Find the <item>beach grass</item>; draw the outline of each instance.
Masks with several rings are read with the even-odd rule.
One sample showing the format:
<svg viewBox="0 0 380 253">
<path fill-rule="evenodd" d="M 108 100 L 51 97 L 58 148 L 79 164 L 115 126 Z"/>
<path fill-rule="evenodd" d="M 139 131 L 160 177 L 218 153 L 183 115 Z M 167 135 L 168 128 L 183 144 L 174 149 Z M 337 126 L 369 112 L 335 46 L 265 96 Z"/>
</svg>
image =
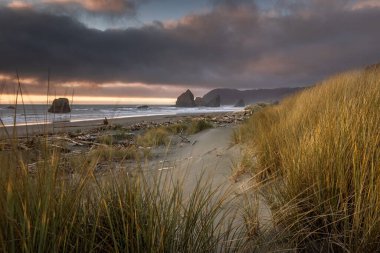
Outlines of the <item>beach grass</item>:
<svg viewBox="0 0 380 253">
<path fill-rule="evenodd" d="M 274 215 L 274 221 L 282 233 L 284 239 L 297 250 L 309 252 L 376 252 L 380 247 L 380 71 L 375 68 L 361 71 L 353 71 L 337 75 L 286 99 L 277 105 L 269 106 L 254 113 L 253 117 L 235 133 L 234 140 L 244 144 L 253 151 L 257 160 L 254 165 L 246 168 L 253 174 L 258 175 L 257 179 L 263 182 L 271 181 L 271 189 L 266 196 Z"/>
<path fill-rule="evenodd" d="M 145 153 L 141 154 L 138 149 L 134 146 L 126 147 L 116 147 L 108 145 L 104 145 L 91 150 L 87 156 L 87 161 L 95 160 L 95 158 L 98 162 L 101 161 L 111 161 L 116 160 L 114 161 L 129 160 L 139 160 L 145 156 Z"/>
<path fill-rule="evenodd" d="M 191 121 L 191 123 L 188 129 L 187 130 L 188 134 L 195 134 L 204 130 L 211 128 L 213 128 L 213 125 L 209 122 L 207 120 L 201 119 L 203 120 L 195 120 Z"/>
<path fill-rule="evenodd" d="M 157 128 L 152 128 L 146 131 L 144 134 L 137 136 L 136 143 L 141 146 L 146 147 L 152 147 L 164 145 L 168 145 L 170 141 L 170 133 L 166 127 L 161 127 Z"/>
<path fill-rule="evenodd" d="M 195 134 L 202 131 L 214 127 L 211 123 L 203 119 L 194 119 L 196 120 L 184 121 L 186 122 L 176 123 L 171 125 L 158 127 L 149 129 L 143 133 L 137 136 L 136 143 L 140 146 L 145 147 L 168 146 L 171 142 L 171 136 L 175 134 Z"/>
<path fill-rule="evenodd" d="M 99 177 L 94 173 L 96 164 L 100 158 L 93 154 L 91 162 L 80 163 L 81 169 L 72 174 L 68 174 L 61 169 L 62 154 L 58 149 L 54 149 L 39 162 L 35 171 L 31 173 L 23 156 L 17 149 L 9 153 L 0 153 L 0 162 L 2 166 L 0 172 L 0 251 L 5 252 L 239 252 L 246 242 L 244 229 L 234 225 L 234 218 L 230 216 L 224 205 L 228 202 L 226 195 L 200 179 L 191 193 L 184 195 L 181 179 L 175 182 L 170 178 L 160 174 L 156 176 L 145 175 L 141 172 L 130 173 L 118 172 L 114 174 L 111 169 L 107 177 Z"/>
</svg>

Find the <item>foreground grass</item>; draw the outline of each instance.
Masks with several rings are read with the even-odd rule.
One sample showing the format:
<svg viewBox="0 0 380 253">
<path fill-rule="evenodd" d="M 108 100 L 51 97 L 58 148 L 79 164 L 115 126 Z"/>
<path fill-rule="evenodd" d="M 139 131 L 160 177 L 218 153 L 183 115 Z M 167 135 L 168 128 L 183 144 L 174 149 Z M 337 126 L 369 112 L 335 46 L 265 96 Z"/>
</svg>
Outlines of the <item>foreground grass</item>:
<svg viewBox="0 0 380 253">
<path fill-rule="evenodd" d="M 234 136 L 237 141 L 243 140 L 250 150 L 254 151 L 257 162 L 248 168 L 263 181 L 275 179 L 275 183 L 267 197 L 273 209 L 275 222 L 284 231 L 283 235 L 296 248 L 307 251 L 354 252 L 371 252 L 378 251 L 380 247 L 380 71 L 375 69 L 363 71 L 358 71 L 342 74 L 329 79 L 318 85 L 286 99 L 278 105 L 268 107 L 256 113 Z"/>
<path fill-rule="evenodd" d="M 121 172 L 98 178 L 94 173 L 98 160 L 103 159 L 101 154 L 92 154 L 93 159 L 77 166 L 74 174 L 69 175 L 60 169 L 63 154 L 57 149 L 49 149 L 49 152 L 42 153 L 35 173 L 31 175 L 28 170 L 23 153 L 16 150 L 6 153 L 0 153 L 0 252 L 234 252 L 243 250 L 246 244 L 244 229 L 234 225 L 234 217 L 228 211 L 224 205 L 228 202 L 226 193 L 219 191 L 200 179 L 193 192 L 184 196 L 181 182 L 173 182 L 171 178 L 162 176 L 144 175 L 139 172 L 131 174 Z"/>
</svg>

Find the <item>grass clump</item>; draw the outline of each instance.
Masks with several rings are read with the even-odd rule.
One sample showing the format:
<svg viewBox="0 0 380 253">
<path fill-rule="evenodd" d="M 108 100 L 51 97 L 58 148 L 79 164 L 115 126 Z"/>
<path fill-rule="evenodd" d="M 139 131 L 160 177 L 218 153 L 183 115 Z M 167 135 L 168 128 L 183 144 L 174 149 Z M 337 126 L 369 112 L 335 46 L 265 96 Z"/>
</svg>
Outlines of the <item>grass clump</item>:
<svg viewBox="0 0 380 253">
<path fill-rule="evenodd" d="M 117 160 L 115 161 L 126 160 L 139 160 L 140 156 L 138 150 L 135 146 L 125 147 L 102 146 L 101 146 L 97 148 L 90 151 L 88 155 L 87 159 L 92 160 L 96 158 L 100 161 L 110 161 Z"/>
<path fill-rule="evenodd" d="M 183 122 L 174 124 L 166 127 L 166 128 L 170 133 L 179 134 L 195 134 L 204 130 L 211 128 L 213 128 L 213 124 L 208 121 L 204 119 L 196 119 L 194 120 L 190 120 Z"/>
<path fill-rule="evenodd" d="M 154 128 L 150 129 L 142 135 L 137 136 L 136 143 L 141 146 L 146 147 L 152 147 L 156 146 L 165 145 L 165 146 L 169 144 L 170 140 L 169 136 L 170 134 L 167 128 L 163 127 L 158 127 L 160 128 Z"/>
<path fill-rule="evenodd" d="M 190 134 L 194 134 L 210 128 L 213 128 L 213 125 L 209 122 L 203 119 L 199 120 L 196 120 L 192 121 L 187 131 Z"/>
<path fill-rule="evenodd" d="M 238 162 L 233 163 L 231 179 L 236 182 L 238 181 L 239 177 L 247 173 L 251 173 L 252 172 L 255 165 L 254 155 L 254 151 L 250 148 L 248 148 L 244 146 L 242 149 L 242 151 L 240 159 Z"/>
<path fill-rule="evenodd" d="M 129 133 L 124 131 L 116 131 L 118 132 L 110 133 L 105 135 L 101 135 L 96 138 L 96 140 L 97 142 L 102 144 L 111 145 L 116 143 L 120 141 L 123 141 L 132 139 L 133 137 L 134 136 Z"/>
<path fill-rule="evenodd" d="M 195 134 L 202 131 L 214 127 L 211 123 L 203 119 L 190 121 L 188 122 L 178 123 L 164 127 L 152 128 L 147 131 L 143 134 L 138 136 L 136 140 L 137 145 L 145 147 L 151 147 L 164 145 L 167 146 L 171 141 L 170 136 L 174 134 Z"/>
<path fill-rule="evenodd" d="M 257 164 L 254 172 L 261 172 L 261 179 L 276 178 L 280 179 L 271 192 L 271 202 L 277 224 L 290 234 L 290 239 L 296 247 L 302 247 L 308 251 L 345 252 L 376 252 L 380 246 L 380 122 L 380 72 L 376 70 L 365 70 L 346 73 L 336 76 L 302 92 L 286 99 L 278 105 L 268 107 L 254 114 L 242 131 L 247 143 L 256 150 Z"/>
<path fill-rule="evenodd" d="M 98 158 L 94 157 L 95 162 L 84 164 L 80 174 L 76 174 L 70 180 L 59 172 L 60 154 L 53 151 L 51 156 L 39 164 L 35 174 L 30 175 L 22 157 L 16 151 L 11 158 L 0 153 L 0 161 L 2 165 L 0 172 L 0 251 L 5 252 L 222 252 L 240 251 L 243 240 L 240 228 L 233 226 L 233 219 L 229 222 L 223 207 L 226 202 L 226 197 L 206 183 L 198 183 L 191 193 L 184 195 L 181 182 L 176 183 L 164 177 L 134 173 L 132 177 L 125 173 L 112 174 L 107 177 L 100 178 L 92 174 Z"/>
<path fill-rule="evenodd" d="M 251 124 L 243 124 L 238 127 L 239 128 L 234 129 L 234 131 L 232 137 L 232 143 L 235 144 L 246 143 L 253 139 L 254 135 L 254 132 L 250 130 L 252 128 Z M 245 111 L 248 115 L 252 115 L 260 111 L 266 107 L 270 105 L 269 104 L 263 103 L 256 103 L 258 104 L 253 104 L 246 107 L 245 106 Z"/>
<path fill-rule="evenodd" d="M 165 128 L 171 133 L 175 134 L 179 134 L 186 133 L 189 127 L 189 124 L 183 123 L 175 123 L 177 124 L 170 125 Z"/>
</svg>

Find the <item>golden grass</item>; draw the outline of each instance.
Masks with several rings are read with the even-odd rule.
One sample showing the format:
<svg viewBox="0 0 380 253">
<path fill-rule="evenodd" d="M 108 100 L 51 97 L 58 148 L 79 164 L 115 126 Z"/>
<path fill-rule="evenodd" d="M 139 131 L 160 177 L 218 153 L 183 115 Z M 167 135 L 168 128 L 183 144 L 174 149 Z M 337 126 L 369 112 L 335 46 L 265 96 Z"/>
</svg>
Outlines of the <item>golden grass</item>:
<svg viewBox="0 0 380 253">
<path fill-rule="evenodd" d="M 100 157 L 94 157 L 90 163 L 84 163 L 70 176 L 61 171 L 60 164 L 62 154 L 54 150 L 39 163 L 35 173 L 30 174 L 21 154 L 15 149 L 11 155 L 0 153 L 1 170 L 0 175 L 0 252 L 218 252 L 237 252 L 245 247 L 244 229 L 234 225 L 234 217 L 229 216 L 227 205 L 227 195 L 200 179 L 192 192 L 184 195 L 181 181 L 176 182 L 170 177 L 147 175 L 136 173 L 131 174 L 120 172 L 104 177 L 94 175 L 95 167 Z"/>
<path fill-rule="evenodd" d="M 141 146 L 146 147 L 151 147 L 163 145 L 168 145 L 170 141 L 169 134 L 170 134 L 168 130 L 164 127 L 160 127 L 158 128 L 154 128 L 150 129 L 142 135 L 137 136 L 136 143 Z"/>
<path fill-rule="evenodd" d="M 194 120 L 182 123 L 177 123 L 172 125 L 155 128 L 151 128 L 141 135 L 138 135 L 136 142 L 139 146 L 148 147 L 152 147 L 164 145 L 166 146 L 170 144 L 171 140 L 171 136 L 174 134 L 195 134 L 202 131 L 214 127 L 211 123 L 205 120 L 201 119 L 202 120 Z"/>
<path fill-rule="evenodd" d="M 89 160 L 94 160 L 95 158 L 99 160 L 100 161 L 110 161 L 114 160 L 118 161 L 123 160 L 138 160 L 143 156 L 135 146 L 125 147 L 118 147 L 108 146 L 104 145 L 90 151 L 87 158 Z"/>
<path fill-rule="evenodd" d="M 213 128 L 213 125 L 209 122 L 205 120 L 201 119 L 202 120 L 195 120 L 191 121 L 191 123 L 187 131 L 190 134 L 194 134 L 210 128 Z"/>
<path fill-rule="evenodd" d="M 17 139 L 5 141 L 2 145 L 4 149 L 0 153 L 0 252 L 238 252 L 256 248 L 255 241 L 246 237 L 247 230 L 253 231 L 253 224 L 246 228 L 236 221 L 235 211 L 229 213 L 229 193 L 216 188 L 208 181 L 199 178 L 192 192 L 184 194 L 182 181 L 173 179 L 170 175 L 164 176 L 154 169 L 145 174 L 141 171 L 139 161 L 147 155 L 146 149 L 133 146 L 114 145 L 116 141 L 126 138 L 124 134 L 116 135 L 106 135 L 98 138 L 97 143 L 88 153 L 70 154 L 65 153 L 65 145 L 58 140 L 53 142 L 47 141 L 47 136 L 33 139 L 33 148 L 21 150 Z M 167 144 L 171 134 L 183 132 L 193 128 L 200 132 L 210 125 L 194 121 L 167 127 L 150 129 L 136 139 L 143 147 Z M 131 168 L 124 171 L 112 170 L 114 164 L 130 159 L 136 162 L 136 168 Z M 102 176 L 96 173 L 100 162 L 107 173 Z"/>
<path fill-rule="evenodd" d="M 271 106 L 257 112 L 240 130 L 240 140 L 244 140 L 254 150 L 258 161 L 254 169 L 254 173 L 261 173 L 261 180 L 273 178 L 281 179 L 272 190 L 270 198 L 277 224 L 284 230 L 296 247 L 304 247 L 308 250 L 322 249 L 323 251 L 346 252 L 370 252 L 378 250 L 380 246 L 380 72 L 375 70 L 349 72 L 335 76 L 315 86 L 286 99 L 278 105 Z"/>
</svg>

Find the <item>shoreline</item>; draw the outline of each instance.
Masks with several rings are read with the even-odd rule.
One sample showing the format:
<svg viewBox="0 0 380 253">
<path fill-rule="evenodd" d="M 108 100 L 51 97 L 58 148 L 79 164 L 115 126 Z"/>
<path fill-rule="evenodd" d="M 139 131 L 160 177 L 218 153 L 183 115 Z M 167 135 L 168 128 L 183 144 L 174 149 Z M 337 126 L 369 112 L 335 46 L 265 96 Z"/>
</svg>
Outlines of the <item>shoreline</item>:
<svg viewBox="0 0 380 253">
<path fill-rule="evenodd" d="M 16 138 L 45 134 L 54 134 L 72 132 L 78 130 L 89 130 L 100 127 L 105 126 L 103 123 L 103 119 L 94 119 L 96 120 L 91 120 L 67 122 L 45 123 L 29 125 L 5 126 L 0 126 L 0 139 L 12 139 L 15 132 Z M 121 125 L 125 127 L 144 122 L 163 123 L 167 121 L 177 121 L 183 119 L 204 116 L 217 116 L 235 113 L 240 113 L 245 110 L 244 109 L 234 112 L 213 112 L 191 113 L 184 113 L 172 115 L 153 115 L 129 117 L 115 118 L 107 119 L 110 125 Z"/>
</svg>

